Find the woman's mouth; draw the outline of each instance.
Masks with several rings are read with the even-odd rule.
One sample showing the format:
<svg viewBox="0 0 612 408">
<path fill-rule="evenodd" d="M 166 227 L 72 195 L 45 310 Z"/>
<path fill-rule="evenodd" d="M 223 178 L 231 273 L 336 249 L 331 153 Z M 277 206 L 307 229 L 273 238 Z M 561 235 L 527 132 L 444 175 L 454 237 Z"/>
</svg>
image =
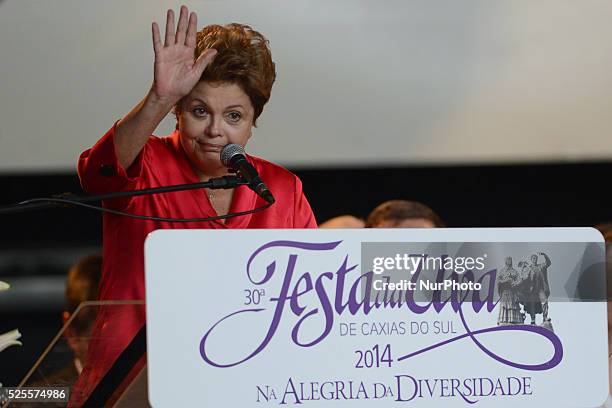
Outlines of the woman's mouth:
<svg viewBox="0 0 612 408">
<path fill-rule="evenodd" d="M 197 143 L 200 149 L 204 151 L 209 152 L 220 153 L 224 146 L 222 145 L 215 144 L 204 142 L 197 141 Z"/>
</svg>

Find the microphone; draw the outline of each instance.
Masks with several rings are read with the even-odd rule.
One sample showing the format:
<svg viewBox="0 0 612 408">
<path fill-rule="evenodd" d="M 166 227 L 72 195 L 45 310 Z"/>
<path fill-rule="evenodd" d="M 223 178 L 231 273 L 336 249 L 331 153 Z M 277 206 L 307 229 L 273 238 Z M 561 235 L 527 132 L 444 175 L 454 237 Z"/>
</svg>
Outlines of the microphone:
<svg viewBox="0 0 612 408">
<path fill-rule="evenodd" d="M 274 197 L 265 184 L 260 178 L 256 169 L 247 161 L 243 147 L 237 144 L 228 144 L 222 148 L 220 155 L 222 164 L 239 172 L 247 181 L 250 188 L 266 201 L 272 205 L 275 201 Z"/>
</svg>

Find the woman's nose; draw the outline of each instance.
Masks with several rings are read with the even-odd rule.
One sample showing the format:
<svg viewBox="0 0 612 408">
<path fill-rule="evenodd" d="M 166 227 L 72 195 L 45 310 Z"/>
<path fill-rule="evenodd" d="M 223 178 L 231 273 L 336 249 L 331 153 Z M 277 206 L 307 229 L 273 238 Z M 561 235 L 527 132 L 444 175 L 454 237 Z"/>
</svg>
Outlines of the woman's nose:
<svg viewBox="0 0 612 408">
<path fill-rule="evenodd" d="M 222 124 L 221 122 L 221 118 L 217 116 L 212 116 L 208 125 L 205 130 L 206 135 L 211 138 L 216 137 L 220 137 L 222 136 L 222 132 L 221 128 Z"/>
</svg>

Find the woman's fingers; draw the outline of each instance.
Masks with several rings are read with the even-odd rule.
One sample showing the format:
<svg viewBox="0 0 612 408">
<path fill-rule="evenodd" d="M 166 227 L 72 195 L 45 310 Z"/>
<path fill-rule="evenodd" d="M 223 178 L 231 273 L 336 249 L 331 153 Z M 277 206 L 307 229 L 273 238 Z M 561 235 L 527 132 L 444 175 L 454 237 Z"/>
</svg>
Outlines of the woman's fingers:
<svg viewBox="0 0 612 408">
<path fill-rule="evenodd" d="M 196 43 L 197 23 L 197 15 L 195 12 L 191 12 L 190 15 L 188 25 L 188 29 L 187 31 L 185 44 L 190 47 L 195 47 Z"/>
<path fill-rule="evenodd" d="M 152 34 L 153 46 L 155 54 L 158 54 L 162 47 L 162 42 L 161 44 L 160 36 L 159 27 L 156 22 L 152 22 Z"/>
<path fill-rule="evenodd" d="M 175 33 L 174 29 L 175 25 L 174 20 L 174 13 L 172 9 L 169 9 L 167 12 L 166 28 L 165 37 L 165 46 L 168 46 L 175 43 Z"/>
<path fill-rule="evenodd" d="M 184 45 L 185 41 L 187 28 L 188 10 L 186 6 L 181 6 L 180 10 L 180 14 L 178 23 L 175 41 L 176 44 Z"/>
<path fill-rule="evenodd" d="M 198 77 L 200 76 L 208 64 L 213 60 L 217 53 L 217 50 L 213 49 L 208 49 L 201 54 L 195 62 L 194 67 L 196 73 Z"/>
<path fill-rule="evenodd" d="M 194 47 L 196 43 L 197 23 L 197 16 L 195 12 L 190 13 L 187 7 L 183 5 L 180 9 L 180 13 L 178 23 L 175 30 L 175 25 L 174 12 L 171 8 L 167 12 L 165 38 L 164 46 L 168 47 L 176 44 Z M 159 39 L 159 27 L 154 22 L 153 31 L 153 35 L 154 47 L 157 52 L 156 43 L 157 45 L 156 38 Z"/>
</svg>

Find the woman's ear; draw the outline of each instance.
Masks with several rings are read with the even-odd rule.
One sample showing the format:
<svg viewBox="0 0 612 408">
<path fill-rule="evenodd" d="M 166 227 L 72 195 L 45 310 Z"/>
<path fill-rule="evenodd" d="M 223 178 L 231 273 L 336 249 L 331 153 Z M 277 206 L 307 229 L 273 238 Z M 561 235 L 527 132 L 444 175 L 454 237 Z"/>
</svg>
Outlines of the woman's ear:
<svg viewBox="0 0 612 408">
<path fill-rule="evenodd" d="M 172 109 L 172 113 L 177 117 L 177 120 L 183 112 L 185 97 L 183 97 L 176 102 Z"/>
<path fill-rule="evenodd" d="M 177 130 L 179 129 L 179 125 L 180 117 L 182 113 L 180 106 L 180 102 L 182 101 L 178 101 L 176 105 L 174 105 L 172 109 L 172 113 L 175 117 L 176 121 L 175 129 Z"/>
</svg>

